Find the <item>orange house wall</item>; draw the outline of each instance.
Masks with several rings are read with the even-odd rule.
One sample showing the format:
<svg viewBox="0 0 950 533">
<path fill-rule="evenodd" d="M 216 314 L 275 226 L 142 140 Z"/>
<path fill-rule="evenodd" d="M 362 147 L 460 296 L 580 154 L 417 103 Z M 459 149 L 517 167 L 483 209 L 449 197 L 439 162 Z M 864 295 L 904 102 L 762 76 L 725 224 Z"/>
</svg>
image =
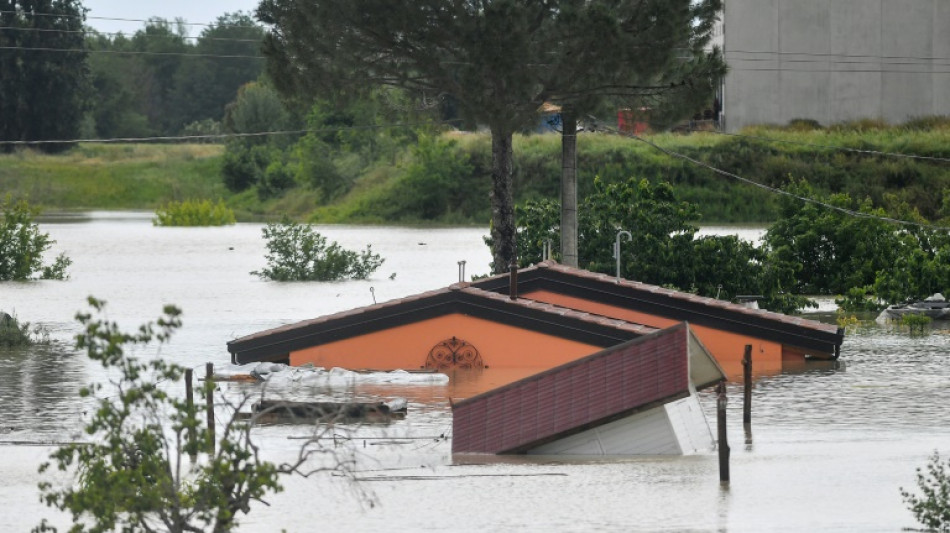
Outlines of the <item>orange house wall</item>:
<svg viewBox="0 0 950 533">
<path fill-rule="evenodd" d="M 749 336 L 737 334 L 699 325 L 689 324 L 695 334 L 730 376 L 742 374 L 741 362 L 745 345 L 753 345 L 753 370 L 756 374 L 777 372 L 781 370 L 783 351 L 781 344 Z M 664 328 L 680 323 L 675 320 L 646 313 L 609 305 L 581 298 L 568 296 L 542 290 L 525 293 L 524 297 L 544 302 L 658 328 Z"/>
<path fill-rule="evenodd" d="M 532 367 L 542 371 L 599 351 L 599 347 L 460 314 L 452 314 L 367 334 L 292 352 L 290 356 L 290 364 L 295 366 L 308 363 L 325 368 L 338 367 L 353 369 L 375 369 L 379 370 L 416 369 L 423 367 L 430 350 L 439 343 L 454 336 L 471 344 L 477 349 L 485 365 L 492 369 Z"/>
</svg>

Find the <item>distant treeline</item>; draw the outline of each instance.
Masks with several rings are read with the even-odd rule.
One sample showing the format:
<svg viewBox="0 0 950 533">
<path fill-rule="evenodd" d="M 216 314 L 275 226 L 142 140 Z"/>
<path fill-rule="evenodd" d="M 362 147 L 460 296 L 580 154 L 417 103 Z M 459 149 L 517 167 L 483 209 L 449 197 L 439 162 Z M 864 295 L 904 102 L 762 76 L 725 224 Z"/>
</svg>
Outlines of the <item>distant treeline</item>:
<svg viewBox="0 0 950 533">
<path fill-rule="evenodd" d="M 212 134 L 221 133 L 220 124 L 226 105 L 235 99 L 239 87 L 261 76 L 265 64 L 259 53 L 264 30 L 248 13 L 224 14 L 196 36 L 189 36 L 186 26 L 180 22 L 152 19 L 132 35 L 88 33 L 85 39 L 88 65 L 88 102 L 81 129 L 81 138 L 101 138 Z"/>
</svg>

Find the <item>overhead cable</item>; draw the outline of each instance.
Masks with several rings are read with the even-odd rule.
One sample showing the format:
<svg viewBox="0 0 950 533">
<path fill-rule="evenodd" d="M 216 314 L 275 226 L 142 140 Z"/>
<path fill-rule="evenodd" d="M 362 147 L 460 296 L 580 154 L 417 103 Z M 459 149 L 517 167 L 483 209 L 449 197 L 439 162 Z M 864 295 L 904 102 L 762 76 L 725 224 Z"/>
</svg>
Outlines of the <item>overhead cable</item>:
<svg viewBox="0 0 950 533">
<path fill-rule="evenodd" d="M 162 56 L 200 57 L 205 58 L 242 59 L 256 59 L 261 60 L 266 59 L 265 56 L 257 55 L 246 55 L 236 54 L 232 55 L 222 54 L 210 54 L 179 52 L 161 52 L 139 51 L 109 50 L 102 50 L 79 48 L 25 47 L 8 46 L 0 46 L 0 50 L 17 50 L 47 52 L 70 53 L 104 54 L 127 55 Z"/>
<path fill-rule="evenodd" d="M 171 21 L 162 17 L 153 17 L 149 19 L 138 19 L 130 18 L 110 17 L 88 16 L 38 12 L 33 12 L 27 13 L 22 11 L 12 10 L 0 10 L 0 14 L 5 14 L 28 15 L 32 17 L 45 17 L 108 21 L 121 22 L 137 22 L 148 23 L 156 21 L 160 21 L 168 23 L 179 24 L 186 26 L 196 26 L 211 27 L 218 26 L 218 23 L 191 23 L 175 20 Z M 247 28 L 260 27 L 256 25 L 238 25 L 233 27 L 242 27 Z"/>
<path fill-rule="evenodd" d="M 122 32 L 101 32 L 92 29 L 80 30 L 69 30 L 49 28 L 37 28 L 14 26 L 0 26 L 0 30 L 47 33 L 78 34 L 83 34 L 87 36 L 109 36 L 113 37 L 126 34 Z M 200 40 L 230 42 L 244 42 L 259 43 L 262 39 L 250 39 L 198 36 L 194 37 L 190 36 L 175 36 L 185 40 Z M 164 38 L 168 35 L 160 34 L 137 33 L 132 35 L 148 38 Z M 226 25 L 221 28 L 234 28 L 235 26 Z M 249 28 L 246 26 L 240 26 L 243 28 Z"/>
<path fill-rule="evenodd" d="M 383 125 L 353 126 L 330 128 L 235 133 L 140 137 L 125 137 L 101 139 L 40 140 L 24 141 L 8 141 L 0 140 L 0 146 L 24 146 L 58 144 L 93 143 L 138 143 L 168 141 L 210 140 L 214 139 L 245 138 L 285 135 L 301 135 L 309 133 L 334 133 L 343 131 L 393 129 L 432 125 L 442 125 L 460 122 L 456 119 L 433 122 L 401 123 Z"/>
</svg>

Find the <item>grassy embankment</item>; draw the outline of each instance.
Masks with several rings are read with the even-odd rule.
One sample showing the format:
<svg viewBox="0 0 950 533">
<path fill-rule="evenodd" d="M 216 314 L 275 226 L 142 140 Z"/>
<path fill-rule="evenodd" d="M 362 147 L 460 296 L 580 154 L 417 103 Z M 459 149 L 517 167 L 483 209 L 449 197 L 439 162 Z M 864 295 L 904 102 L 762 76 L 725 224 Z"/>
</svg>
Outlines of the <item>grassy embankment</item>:
<svg viewBox="0 0 950 533">
<path fill-rule="evenodd" d="M 352 190 L 331 204 L 319 206 L 315 192 L 299 186 L 276 199 L 261 201 L 252 190 L 236 195 L 224 188 L 220 175 L 222 145 L 82 145 L 64 155 L 48 156 L 27 151 L 0 157 L 0 191 L 13 193 L 49 210 L 76 209 L 155 209 L 167 201 L 193 199 L 224 200 L 242 220 L 278 218 L 285 214 L 297 219 L 324 222 L 485 224 L 489 218 L 490 146 L 487 134 L 455 134 L 442 137 L 441 142 L 453 141 L 449 156 L 420 165 L 407 146 L 403 155 L 367 168 L 355 178 Z M 871 198 L 877 206 L 887 204 L 887 193 L 911 204 L 930 220 L 948 214 L 942 204 L 944 190 L 950 189 L 950 166 L 946 162 L 840 151 L 834 146 L 950 159 L 950 121 L 942 120 L 919 127 L 882 127 L 871 122 L 816 130 L 788 128 L 755 128 L 743 133 L 787 142 L 769 142 L 754 138 L 695 133 L 691 135 L 660 134 L 649 137 L 656 144 L 769 186 L 781 186 L 791 179 L 806 179 L 822 193 L 844 192 L 856 199 Z M 775 195 L 665 154 L 632 139 L 596 133 L 581 135 L 578 141 L 579 194 L 584 195 L 595 175 L 611 182 L 632 177 L 671 181 L 679 197 L 699 205 L 705 222 L 769 222 L 775 217 Z M 515 192 L 517 201 L 545 197 L 557 198 L 560 167 L 560 138 L 554 134 L 515 137 Z M 435 216 L 419 218 L 419 196 L 439 191 L 433 201 Z M 435 178 L 445 163 L 451 161 L 454 179 Z"/>
<path fill-rule="evenodd" d="M 948 215 L 942 205 L 943 191 L 950 189 L 950 165 L 942 161 L 906 158 L 841 150 L 835 147 L 950 158 L 950 120 L 935 120 L 918 126 L 887 127 L 870 121 L 822 129 L 780 128 L 756 128 L 745 131 L 746 138 L 707 133 L 651 135 L 650 140 L 658 145 L 764 185 L 781 188 L 791 180 L 807 180 L 820 194 L 847 193 L 855 201 L 869 198 L 878 206 L 889 205 L 888 194 L 917 208 L 924 217 L 935 220 Z M 633 139 L 592 132 L 578 137 L 579 194 L 585 196 L 595 175 L 612 182 L 633 177 L 673 183 L 679 198 L 697 204 L 705 222 L 771 222 L 776 218 L 777 195 L 681 159 L 675 158 Z M 515 196 L 518 201 L 543 197 L 557 198 L 560 167 L 560 138 L 555 135 L 514 137 Z M 316 218 L 326 221 L 373 221 L 383 213 L 387 219 L 409 218 L 414 214 L 398 208 L 406 203 L 399 169 L 386 173 L 388 180 L 358 181 L 356 189 L 333 205 L 317 209 Z M 490 181 L 490 144 L 486 134 L 455 135 L 454 160 L 465 160 L 472 171 L 457 182 L 462 191 L 449 191 L 458 197 L 446 210 L 452 219 L 488 221 L 487 200 Z M 475 210 L 465 203 L 480 206 Z"/>
</svg>

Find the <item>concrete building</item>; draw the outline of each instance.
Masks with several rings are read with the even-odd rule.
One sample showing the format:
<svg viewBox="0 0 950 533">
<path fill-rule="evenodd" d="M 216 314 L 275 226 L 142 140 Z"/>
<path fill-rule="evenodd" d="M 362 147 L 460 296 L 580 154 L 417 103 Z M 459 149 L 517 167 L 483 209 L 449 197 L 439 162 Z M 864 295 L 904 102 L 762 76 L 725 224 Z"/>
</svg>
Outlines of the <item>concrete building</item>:
<svg viewBox="0 0 950 533">
<path fill-rule="evenodd" d="M 946 0 L 726 0 L 724 16 L 724 54 L 730 69 L 723 88 L 722 124 L 726 131 L 735 132 L 748 125 L 763 124 L 785 124 L 794 119 L 813 119 L 824 125 L 865 118 L 880 119 L 890 123 L 901 123 L 913 117 L 950 114 L 950 3 Z"/>
</svg>

